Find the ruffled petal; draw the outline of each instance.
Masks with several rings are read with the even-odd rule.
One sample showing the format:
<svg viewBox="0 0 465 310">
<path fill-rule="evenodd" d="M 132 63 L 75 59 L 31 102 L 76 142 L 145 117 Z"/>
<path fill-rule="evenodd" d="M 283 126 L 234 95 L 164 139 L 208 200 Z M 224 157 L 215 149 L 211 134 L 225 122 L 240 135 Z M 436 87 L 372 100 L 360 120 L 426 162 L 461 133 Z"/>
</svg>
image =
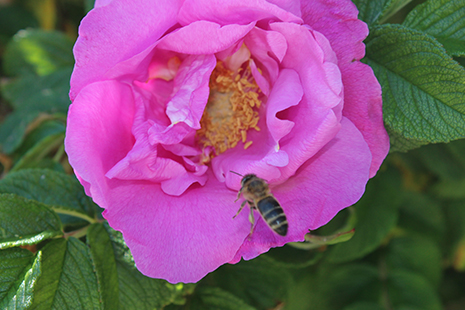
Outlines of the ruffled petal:
<svg viewBox="0 0 465 310">
<path fill-rule="evenodd" d="M 358 61 L 365 56 L 365 48 L 363 41 L 368 34 L 368 28 L 365 23 L 357 19 L 358 12 L 354 4 L 348 0 L 319 0 L 315 1 L 302 1 L 302 17 L 306 23 L 323 34 L 330 42 L 337 56 L 344 86 L 344 106 L 343 115 L 350 119 L 362 133 L 370 147 L 373 157 L 370 176 L 374 176 L 389 151 L 389 138 L 385 130 L 382 117 L 382 107 L 381 88 L 370 67 Z"/>
</svg>

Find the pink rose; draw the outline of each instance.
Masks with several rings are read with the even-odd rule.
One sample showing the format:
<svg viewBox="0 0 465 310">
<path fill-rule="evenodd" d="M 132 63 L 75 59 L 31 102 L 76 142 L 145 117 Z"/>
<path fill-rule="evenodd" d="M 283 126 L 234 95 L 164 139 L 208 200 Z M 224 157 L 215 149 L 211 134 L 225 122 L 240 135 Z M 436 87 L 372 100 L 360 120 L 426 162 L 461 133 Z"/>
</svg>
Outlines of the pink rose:
<svg viewBox="0 0 465 310">
<path fill-rule="evenodd" d="M 374 175 L 388 152 L 389 142 L 382 122 L 381 89 L 370 67 L 358 61 L 364 56 L 364 40 L 368 33 L 368 27 L 357 18 L 357 8 L 348 0 L 230 0 L 221 2 L 204 0 L 96 0 L 96 7 L 82 21 L 74 50 L 76 63 L 71 82 L 66 148 L 70 162 L 88 194 L 105 210 L 103 214 L 113 228 L 122 232 L 140 271 L 150 277 L 163 278 L 171 282 L 195 282 L 224 263 L 250 259 L 284 243 L 304 240 L 305 234 L 327 223 L 342 209 L 355 203 L 362 195 L 368 179 Z M 233 220 L 242 200 L 235 202 L 242 178 L 231 171 L 243 174 L 253 173 L 266 180 L 287 215 L 289 230 L 284 237 L 273 232 L 256 212 L 255 228 L 251 238 L 248 207 Z"/>
</svg>

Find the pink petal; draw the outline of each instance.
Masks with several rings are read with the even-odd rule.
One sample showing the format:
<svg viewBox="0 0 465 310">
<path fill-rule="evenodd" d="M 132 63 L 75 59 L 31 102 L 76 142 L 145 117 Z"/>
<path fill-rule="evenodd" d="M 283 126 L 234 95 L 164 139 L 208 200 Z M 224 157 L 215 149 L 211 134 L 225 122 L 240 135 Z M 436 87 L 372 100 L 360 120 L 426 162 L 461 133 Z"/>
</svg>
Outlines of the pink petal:
<svg viewBox="0 0 465 310">
<path fill-rule="evenodd" d="M 262 130 L 258 132 L 254 130 L 249 130 L 248 137 L 253 143 L 246 151 L 241 146 L 229 150 L 213 159 L 212 164 L 213 171 L 219 180 L 225 180 L 226 186 L 238 190 L 240 187 L 240 179 L 234 174 L 229 173 L 231 170 L 242 174 L 253 173 L 268 180 L 275 180 L 281 178 L 281 171 L 276 167 L 283 167 L 287 165 L 291 156 L 285 152 L 279 150 L 279 146 L 280 140 L 289 133 L 294 126 L 292 121 L 279 119 L 275 114 L 298 104 L 302 98 L 303 92 L 298 75 L 294 70 L 284 69 L 281 72 L 271 92 L 267 102 L 262 108 L 264 111 L 260 113 L 263 115 L 258 125 Z"/>
<path fill-rule="evenodd" d="M 280 141 L 280 148 L 289 155 L 289 165 L 280 169 L 282 181 L 291 176 L 301 165 L 315 154 L 335 136 L 340 128 L 339 122 L 341 118 L 339 107 L 343 104 L 342 89 L 336 65 L 332 61 L 336 60 L 331 54 L 331 49 L 326 46 L 327 42 L 323 40 L 316 40 L 314 35 L 305 27 L 293 24 L 279 23 L 273 23 L 269 26 L 274 30 L 278 31 L 285 37 L 289 45 L 286 55 L 282 62 L 281 66 L 293 69 L 298 73 L 304 93 L 302 101 L 297 105 L 281 112 L 280 118 L 292 120 L 295 124 L 290 134 Z"/>
<path fill-rule="evenodd" d="M 94 7 L 95 8 L 108 5 L 109 3 L 113 1 L 114 0 L 95 0 Z"/>
<path fill-rule="evenodd" d="M 253 22 L 243 25 L 228 25 L 222 26 L 216 23 L 205 21 L 196 21 L 164 36 L 159 43 L 158 48 L 191 55 L 206 54 L 213 54 L 228 48 L 243 37 L 254 27 L 255 23 Z"/>
<path fill-rule="evenodd" d="M 373 156 L 373 160 L 369 176 L 374 176 L 389 150 L 389 138 L 384 128 L 382 117 L 382 108 L 381 89 L 370 67 L 357 61 L 365 56 L 365 48 L 363 41 L 368 34 L 368 29 L 365 23 L 357 19 L 358 12 L 354 4 L 347 0 L 319 0 L 310 2 L 302 2 L 302 16 L 304 21 L 323 34 L 330 41 L 338 59 L 344 85 L 344 95 L 345 101 L 343 115 L 350 119 L 362 133 L 369 145 Z"/>
<path fill-rule="evenodd" d="M 120 0 L 112 0 L 114 1 L 101 3 L 96 9 L 90 11 L 82 21 L 79 30 L 79 37 L 74 48 L 76 62 L 71 81 L 70 97 L 73 100 L 84 86 L 95 81 L 103 80 L 106 72 L 120 62 L 129 59 L 145 50 L 155 42 L 170 28 L 176 24 L 176 17 L 182 1 L 178 0 L 164 0 L 156 1 L 134 0 L 130 1 Z"/>
<path fill-rule="evenodd" d="M 209 179 L 205 186 L 189 190 L 179 197 L 174 197 L 164 194 L 159 185 L 148 182 L 127 182 L 111 180 L 107 194 L 108 203 L 112 207 L 105 210 L 104 215 L 114 229 L 121 231 L 134 257 L 137 268 L 145 275 L 152 277 L 165 279 L 172 283 L 183 282 L 196 282 L 207 274 L 226 262 L 232 259 L 249 232 L 250 224 L 247 218 L 231 219 L 240 206 L 234 203 L 236 193 L 225 188 L 224 184 L 220 183 L 210 174 Z"/>
<path fill-rule="evenodd" d="M 203 186 L 189 188 L 182 196 L 176 197 L 165 194 L 161 188 L 160 184 L 142 180 L 124 180 L 105 177 L 106 173 L 131 151 L 134 146 L 134 140 L 131 130 L 132 122 L 135 114 L 133 93 L 130 87 L 115 81 L 107 81 L 87 85 L 80 93 L 70 107 L 65 145 L 71 162 L 86 190 L 96 203 L 106 210 L 104 215 L 112 227 L 122 232 L 134 256 L 138 268 L 146 275 L 159 278 L 164 278 L 172 282 L 194 282 L 227 261 L 231 260 L 247 235 L 250 227 L 247 219 L 232 219 L 239 206 L 234 202 L 237 192 L 229 190 L 210 173 L 208 182 Z"/>
<path fill-rule="evenodd" d="M 277 19 L 289 22 L 302 23 L 300 18 L 276 5 L 269 3 L 264 0 L 250 0 L 246 1 L 240 0 L 226 0 L 219 2 L 214 2 L 207 0 L 186 0 L 182 6 L 179 13 L 179 21 L 183 26 L 198 21 L 211 21 L 221 25 L 236 24 L 247 24 L 258 20 Z"/>
<path fill-rule="evenodd" d="M 289 224 L 289 232 L 285 238 L 273 233 L 263 220 L 256 214 L 257 221 L 251 240 L 246 240 L 231 263 L 237 263 L 241 257 L 248 260 L 268 251 L 270 247 L 281 246 L 288 242 L 303 241 L 305 234 L 325 224 L 330 220 L 341 210 L 355 203 L 362 195 L 369 177 L 369 171 L 371 159 L 371 153 L 359 130 L 347 119 L 343 117 L 341 129 L 333 140 L 302 166 L 295 175 L 282 184 L 275 186 L 271 186 L 272 192 L 283 208 L 287 216 Z M 238 217 L 247 217 L 242 214 Z"/>
<path fill-rule="evenodd" d="M 268 82 L 273 83 L 276 81 L 279 73 L 279 62 L 281 62 L 287 50 L 288 43 L 286 41 L 285 37 L 278 32 L 274 31 L 267 31 L 257 28 L 253 28 L 245 38 L 244 42 L 251 52 L 253 58 L 260 66 L 264 72 L 262 73 L 268 78 Z"/>
<path fill-rule="evenodd" d="M 166 114 L 170 118 L 172 125 L 181 122 L 194 129 L 200 129 L 200 120 L 209 96 L 209 82 L 211 73 L 216 65 L 216 58 L 211 54 L 207 55 L 192 55 L 185 58 L 180 67 L 174 80 L 174 92 L 166 107 Z"/>
<path fill-rule="evenodd" d="M 115 81 L 103 81 L 86 86 L 79 94 L 69 108 L 65 142 L 65 149 L 69 156 L 70 165 L 78 172 L 80 179 L 91 185 L 85 190 L 101 208 L 107 208 L 107 184 L 109 180 L 104 177 L 107 172 L 124 157 L 132 148 L 135 141 L 131 131 L 132 124 L 135 112 L 133 92 L 130 87 Z M 98 184 L 96 180 L 103 180 L 102 184 Z"/>
</svg>

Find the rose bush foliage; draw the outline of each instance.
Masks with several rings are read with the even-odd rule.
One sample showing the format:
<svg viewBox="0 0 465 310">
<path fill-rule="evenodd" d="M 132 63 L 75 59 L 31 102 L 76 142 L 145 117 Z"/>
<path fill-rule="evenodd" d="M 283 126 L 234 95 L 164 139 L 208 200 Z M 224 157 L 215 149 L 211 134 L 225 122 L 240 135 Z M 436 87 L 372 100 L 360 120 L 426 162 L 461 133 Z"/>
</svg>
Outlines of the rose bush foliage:
<svg viewBox="0 0 465 310">
<path fill-rule="evenodd" d="M 222 264 L 253 258 L 275 247 L 294 241 L 302 241 L 306 233 L 325 224 L 342 209 L 355 203 L 362 195 L 368 179 L 375 175 L 389 149 L 389 140 L 382 123 L 381 89 L 370 67 L 360 62 L 365 50 L 363 42 L 369 32 L 367 26 L 358 19 L 356 7 L 349 0 L 253 0 L 249 1 L 169 0 L 97 0 L 94 8 L 82 21 L 74 51 L 76 62 L 71 81 L 71 100 L 65 145 L 70 162 L 89 196 L 104 209 L 103 215 L 114 229 L 121 231 L 132 252 L 138 269 L 144 274 L 174 282 L 195 282 Z M 257 214 L 254 232 L 249 238 L 250 224 L 246 210 L 233 219 L 241 203 L 235 201 L 242 178 L 231 171 L 242 174 L 253 173 L 268 181 L 274 195 L 283 207 L 289 222 L 289 233 L 284 237 L 276 235 Z"/>
</svg>

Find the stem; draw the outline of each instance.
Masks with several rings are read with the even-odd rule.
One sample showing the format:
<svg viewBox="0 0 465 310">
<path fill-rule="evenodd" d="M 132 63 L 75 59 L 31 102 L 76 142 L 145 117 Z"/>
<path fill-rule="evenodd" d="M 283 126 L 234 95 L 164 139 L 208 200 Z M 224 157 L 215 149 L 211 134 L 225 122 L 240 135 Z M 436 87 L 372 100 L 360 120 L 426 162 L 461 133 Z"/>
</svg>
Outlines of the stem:
<svg viewBox="0 0 465 310">
<path fill-rule="evenodd" d="M 56 213 L 74 216 L 75 217 L 80 218 L 89 222 L 90 223 L 97 223 L 98 221 L 98 220 L 87 215 L 83 213 L 70 209 L 64 209 L 59 207 L 53 206 L 52 208 Z"/>
<path fill-rule="evenodd" d="M 89 226 L 89 225 L 86 226 L 80 229 L 74 231 L 70 231 L 70 232 L 64 234 L 64 238 L 66 238 L 66 239 L 72 236 L 73 237 L 78 238 L 78 239 L 86 235 L 87 234 L 87 230 Z"/>
</svg>

